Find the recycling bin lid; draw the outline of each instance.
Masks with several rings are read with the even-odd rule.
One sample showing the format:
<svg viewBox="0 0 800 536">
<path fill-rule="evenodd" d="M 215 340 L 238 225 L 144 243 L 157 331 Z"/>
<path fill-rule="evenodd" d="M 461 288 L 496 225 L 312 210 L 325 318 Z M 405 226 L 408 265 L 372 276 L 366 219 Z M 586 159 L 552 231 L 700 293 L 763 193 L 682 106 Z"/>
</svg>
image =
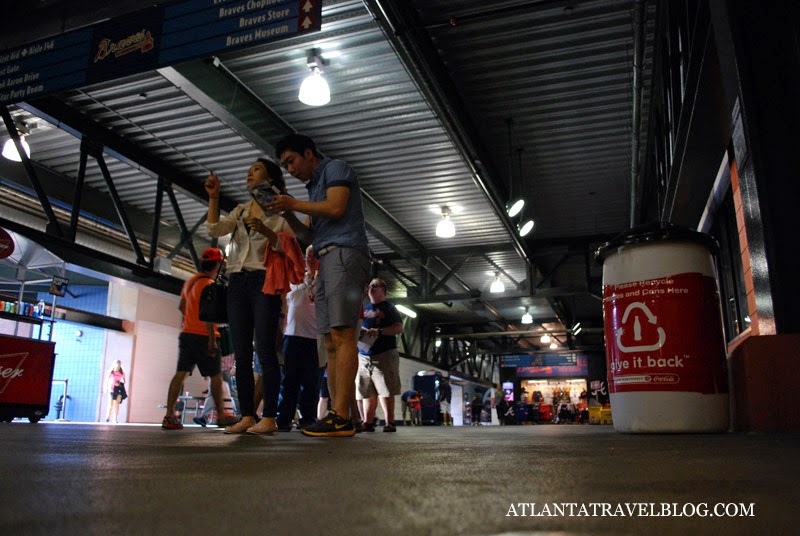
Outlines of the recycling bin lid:
<svg viewBox="0 0 800 536">
<path fill-rule="evenodd" d="M 614 252 L 619 246 L 664 241 L 675 241 L 696 243 L 705 246 L 714 256 L 719 252 L 719 246 L 716 240 L 710 235 L 668 222 L 652 222 L 634 227 L 620 234 L 598 247 L 595 254 L 595 260 L 601 264 L 609 254 Z"/>
</svg>

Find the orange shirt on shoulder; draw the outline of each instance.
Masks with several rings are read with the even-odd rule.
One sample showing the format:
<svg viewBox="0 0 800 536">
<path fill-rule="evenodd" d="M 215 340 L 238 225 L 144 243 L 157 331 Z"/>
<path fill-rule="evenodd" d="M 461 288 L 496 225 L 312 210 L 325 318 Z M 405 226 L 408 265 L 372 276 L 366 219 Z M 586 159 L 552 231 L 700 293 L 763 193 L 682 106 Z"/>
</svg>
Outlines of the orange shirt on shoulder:
<svg viewBox="0 0 800 536">
<path fill-rule="evenodd" d="M 199 319 L 199 306 L 201 294 L 204 288 L 213 282 L 212 278 L 205 274 L 196 274 L 185 282 L 182 289 L 181 296 L 185 304 L 182 333 L 187 333 L 207 336 L 206 323 Z M 215 326 L 215 335 L 218 339 L 220 335 Z"/>
</svg>

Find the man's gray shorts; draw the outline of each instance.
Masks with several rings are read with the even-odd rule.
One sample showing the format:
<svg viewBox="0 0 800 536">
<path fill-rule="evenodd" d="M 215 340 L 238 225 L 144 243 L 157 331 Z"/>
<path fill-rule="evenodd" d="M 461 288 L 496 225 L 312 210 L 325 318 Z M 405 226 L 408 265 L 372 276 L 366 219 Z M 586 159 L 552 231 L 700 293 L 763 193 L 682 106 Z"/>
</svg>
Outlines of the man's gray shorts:
<svg viewBox="0 0 800 536">
<path fill-rule="evenodd" d="M 319 334 L 328 334 L 332 328 L 345 326 L 355 328 L 358 323 L 361 312 L 365 288 L 369 280 L 370 270 L 370 260 L 366 255 L 357 249 L 346 247 L 338 247 L 329 251 L 320 258 L 319 277 L 315 296 L 317 329 Z"/>
</svg>

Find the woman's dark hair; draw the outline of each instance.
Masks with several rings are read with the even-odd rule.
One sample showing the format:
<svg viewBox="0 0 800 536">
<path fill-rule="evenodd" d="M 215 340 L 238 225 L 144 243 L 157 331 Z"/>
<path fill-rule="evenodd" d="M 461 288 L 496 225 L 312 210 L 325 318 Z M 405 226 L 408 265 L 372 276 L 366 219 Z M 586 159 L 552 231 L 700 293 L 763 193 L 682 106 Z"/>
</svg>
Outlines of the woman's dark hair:
<svg viewBox="0 0 800 536">
<path fill-rule="evenodd" d="M 276 157 L 279 159 L 284 152 L 288 150 L 304 155 L 306 149 L 311 149 L 312 153 L 316 158 L 320 158 L 320 154 L 318 152 L 314 141 L 310 137 L 296 133 L 288 135 L 280 140 L 276 145 Z"/>
<path fill-rule="evenodd" d="M 265 167 L 271 184 L 277 187 L 281 193 L 286 193 L 286 186 L 281 167 L 272 160 L 265 158 L 258 158 L 257 161 L 262 163 Z"/>
</svg>

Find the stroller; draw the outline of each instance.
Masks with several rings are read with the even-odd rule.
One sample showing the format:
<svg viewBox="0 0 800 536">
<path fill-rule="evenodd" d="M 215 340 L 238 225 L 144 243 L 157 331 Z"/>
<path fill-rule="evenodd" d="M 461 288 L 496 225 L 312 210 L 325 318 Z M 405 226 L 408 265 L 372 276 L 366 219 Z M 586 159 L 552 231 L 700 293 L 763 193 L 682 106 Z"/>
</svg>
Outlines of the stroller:
<svg viewBox="0 0 800 536">
<path fill-rule="evenodd" d="M 559 404 L 558 417 L 558 423 L 571 423 L 575 421 L 575 412 L 570 409 L 570 405 L 566 403 Z"/>
</svg>

